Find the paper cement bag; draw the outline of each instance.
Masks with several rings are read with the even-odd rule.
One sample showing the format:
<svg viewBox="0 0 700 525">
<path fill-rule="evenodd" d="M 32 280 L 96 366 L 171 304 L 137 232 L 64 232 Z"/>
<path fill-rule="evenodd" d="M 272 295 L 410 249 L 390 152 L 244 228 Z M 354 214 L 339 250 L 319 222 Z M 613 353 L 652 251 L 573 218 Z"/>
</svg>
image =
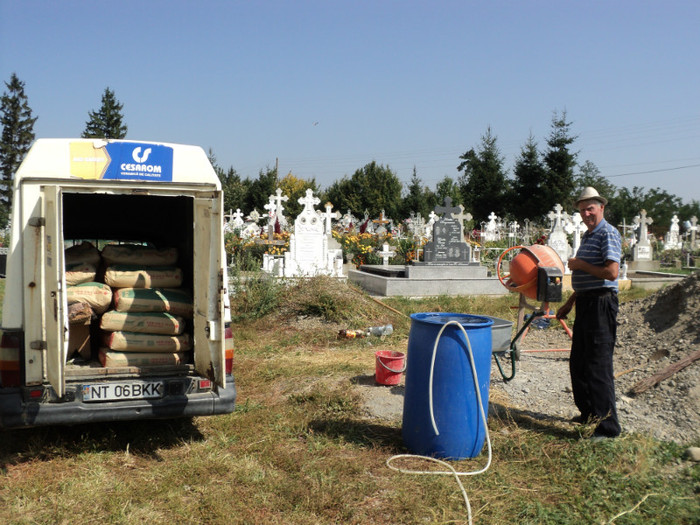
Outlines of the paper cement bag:
<svg viewBox="0 0 700 525">
<path fill-rule="evenodd" d="M 121 331 L 168 335 L 179 335 L 184 331 L 185 325 L 183 318 L 179 316 L 175 316 L 165 312 L 121 312 L 114 310 L 110 310 L 102 315 L 100 322 L 100 327 L 106 331 Z"/>
</svg>

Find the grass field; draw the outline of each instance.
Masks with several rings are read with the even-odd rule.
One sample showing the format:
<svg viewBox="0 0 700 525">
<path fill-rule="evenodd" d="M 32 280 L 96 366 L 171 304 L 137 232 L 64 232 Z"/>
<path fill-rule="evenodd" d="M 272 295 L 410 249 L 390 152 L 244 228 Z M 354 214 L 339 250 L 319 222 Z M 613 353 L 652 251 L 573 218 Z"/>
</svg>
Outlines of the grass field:
<svg viewBox="0 0 700 525">
<path fill-rule="evenodd" d="M 385 300 L 391 309 L 348 287 L 317 278 L 287 289 L 262 281 L 237 288 L 233 301 L 240 320 L 235 324 L 238 406 L 234 414 L 205 418 L 18 430 L 0 432 L 0 524 L 98 523 L 111 524 L 433 524 L 466 523 L 466 507 L 454 479 L 448 476 L 419 476 L 397 473 L 386 467 L 387 457 L 404 452 L 399 423 L 363 418 L 352 378 L 374 374 L 374 350 L 387 349 L 405 351 L 410 324 L 404 314 L 419 311 L 457 311 L 509 317 L 516 298 L 437 298 L 423 301 Z M 603 444 L 583 440 L 572 428 L 554 427 L 507 412 L 488 420 L 493 442 L 493 463 L 486 473 L 464 479 L 477 524 L 697 524 L 700 516 L 700 467 L 682 459 L 683 447 L 632 434 Z M 336 340 L 338 328 L 357 328 L 392 322 L 396 332 L 385 340 Z M 453 463 L 458 470 L 474 470 L 485 463 L 484 457 Z"/>
</svg>

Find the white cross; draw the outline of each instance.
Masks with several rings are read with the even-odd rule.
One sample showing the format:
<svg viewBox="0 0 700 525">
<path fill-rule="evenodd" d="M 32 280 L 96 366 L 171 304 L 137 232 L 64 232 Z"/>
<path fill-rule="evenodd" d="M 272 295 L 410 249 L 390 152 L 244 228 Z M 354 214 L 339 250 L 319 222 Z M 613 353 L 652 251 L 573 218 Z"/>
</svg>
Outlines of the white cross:
<svg viewBox="0 0 700 525">
<path fill-rule="evenodd" d="M 648 237 L 648 233 L 647 226 L 653 223 L 653 219 L 647 216 L 646 210 L 642 209 L 639 215 L 634 217 L 634 223 L 640 227 L 639 244 L 645 246 L 649 244 Z"/>
<path fill-rule="evenodd" d="M 586 228 L 582 220 L 580 213 L 576 211 L 571 218 L 571 223 L 573 227 L 573 246 L 572 248 L 575 254 L 580 244 L 580 240 L 581 234 L 585 232 Z"/>
<path fill-rule="evenodd" d="M 690 218 L 691 225 L 688 229 L 691 233 L 691 249 L 695 249 L 696 245 L 696 233 L 698 230 L 697 222 L 698 220 L 696 216 L 694 216 Z"/>
<path fill-rule="evenodd" d="M 325 232 L 327 235 L 331 234 L 332 225 L 331 222 L 332 219 L 337 219 L 341 216 L 339 212 L 331 212 L 333 205 L 328 201 L 325 205 L 325 213 L 322 214 L 325 220 Z"/>
<path fill-rule="evenodd" d="M 384 242 L 382 251 L 377 252 L 382 258 L 382 262 L 383 266 L 388 266 L 389 262 L 389 259 L 394 255 L 395 251 L 390 249 L 389 244 L 385 243 Z"/>
<path fill-rule="evenodd" d="M 305 196 L 298 199 L 298 202 L 304 206 L 304 212 L 308 211 L 313 212 L 314 210 L 314 206 L 320 203 L 320 199 L 313 196 L 313 190 L 309 188 L 306 192 Z"/>
<path fill-rule="evenodd" d="M 283 200 L 285 202 L 289 200 L 289 196 L 282 196 L 282 192 L 281 188 L 277 188 L 275 196 L 275 203 L 276 207 L 275 212 L 278 217 L 281 216 L 284 209 L 282 205 Z"/>
<path fill-rule="evenodd" d="M 263 206 L 266 211 L 267 209 L 269 222 L 275 215 L 276 206 L 275 201 L 275 196 L 270 194 L 268 203 Z"/>
<path fill-rule="evenodd" d="M 233 226 L 238 227 L 244 224 L 243 218 L 243 214 L 240 209 L 241 208 L 237 208 L 236 212 L 231 216 L 233 222 Z"/>
</svg>

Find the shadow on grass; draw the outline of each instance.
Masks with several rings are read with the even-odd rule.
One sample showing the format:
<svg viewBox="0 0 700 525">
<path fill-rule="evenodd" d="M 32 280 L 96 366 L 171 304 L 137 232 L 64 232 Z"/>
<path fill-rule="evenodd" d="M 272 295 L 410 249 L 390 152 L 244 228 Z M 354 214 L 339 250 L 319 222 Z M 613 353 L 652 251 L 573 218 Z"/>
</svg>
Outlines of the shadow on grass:
<svg viewBox="0 0 700 525">
<path fill-rule="evenodd" d="M 366 447 L 374 447 L 389 448 L 395 450 L 403 450 L 403 444 L 400 428 L 365 421 L 348 419 L 316 419 L 309 422 L 309 428 L 316 433 L 321 433 L 332 439 L 341 439 L 346 442 Z"/>
<path fill-rule="evenodd" d="M 178 419 L 99 423 L 70 426 L 57 426 L 0 431 L 0 470 L 9 465 L 36 460 L 45 461 L 60 457 L 69 457 L 92 452 L 112 452 L 128 450 L 131 454 L 160 459 L 158 451 L 189 441 L 198 441 L 205 439 L 191 418 L 176 418 Z"/>
<path fill-rule="evenodd" d="M 550 435 L 557 438 L 578 439 L 582 437 L 586 432 L 586 427 L 571 423 L 563 417 L 510 407 L 497 403 L 491 402 L 489 408 L 489 417 L 493 416 L 507 424 L 513 424 L 518 427 L 537 432 Z"/>
</svg>

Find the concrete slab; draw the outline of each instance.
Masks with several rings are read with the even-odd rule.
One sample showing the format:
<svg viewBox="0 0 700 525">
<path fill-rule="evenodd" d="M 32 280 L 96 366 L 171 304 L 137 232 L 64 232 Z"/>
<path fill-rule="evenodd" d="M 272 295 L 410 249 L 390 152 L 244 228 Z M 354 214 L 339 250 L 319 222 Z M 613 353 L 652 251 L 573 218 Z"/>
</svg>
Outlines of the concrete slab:
<svg viewBox="0 0 700 525">
<path fill-rule="evenodd" d="M 364 289 L 371 294 L 381 296 L 398 296 L 421 297 L 444 295 L 491 295 L 496 296 L 505 295 L 509 293 L 496 277 L 489 277 L 466 279 L 455 278 L 451 279 L 415 279 L 388 277 L 350 269 L 348 273 L 348 280 Z"/>
</svg>

